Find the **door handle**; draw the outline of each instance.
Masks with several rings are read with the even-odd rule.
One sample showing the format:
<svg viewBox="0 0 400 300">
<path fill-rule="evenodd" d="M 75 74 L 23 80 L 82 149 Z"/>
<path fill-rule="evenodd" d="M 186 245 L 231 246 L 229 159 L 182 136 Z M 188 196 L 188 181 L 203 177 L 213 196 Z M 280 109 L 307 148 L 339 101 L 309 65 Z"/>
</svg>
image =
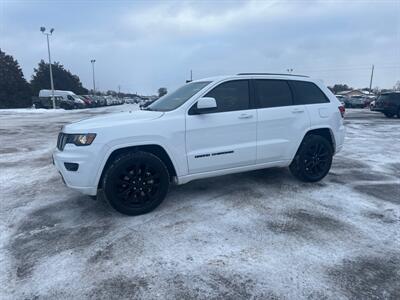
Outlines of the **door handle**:
<svg viewBox="0 0 400 300">
<path fill-rule="evenodd" d="M 293 108 L 292 113 L 303 113 L 304 111 L 304 109 L 294 109 Z"/>
<path fill-rule="evenodd" d="M 237 118 L 242 119 L 248 119 L 253 117 L 253 115 L 249 114 L 242 114 Z"/>
</svg>

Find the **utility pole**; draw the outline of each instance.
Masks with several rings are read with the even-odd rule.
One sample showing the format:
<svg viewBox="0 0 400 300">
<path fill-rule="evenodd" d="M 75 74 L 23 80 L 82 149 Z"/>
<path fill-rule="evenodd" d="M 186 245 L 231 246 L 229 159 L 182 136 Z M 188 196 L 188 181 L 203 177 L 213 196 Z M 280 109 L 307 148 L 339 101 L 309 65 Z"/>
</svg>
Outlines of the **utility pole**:
<svg viewBox="0 0 400 300">
<path fill-rule="evenodd" d="M 190 71 L 190 80 L 186 80 L 186 83 L 192 82 L 193 78 L 193 74 L 191 69 Z"/>
<path fill-rule="evenodd" d="M 51 96 L 52 101 L 53 109 L 56 109 L 56 107 L 54 93 L 54 86 L 52 70 L 51 56 L 49 42 L 49 35 L 52 35 L 53 31 L 54 33 L 54 28 L 51 28 L 48 34 L 44 31 L 46 30 L 45 27 L 40 27 L 40 31 L 44 34 L 46 35 L 47 39 L 48 56 L 49 60 L 50 79 L 52 94 L 52 98 Z"/>
<path fill-rule="evenodd" d="M 118 98 L 120 98 L 120 85 L 118 85 Z"/>
<path fill-rule="evenodd" d="M 372 92 L 372 85 L 373 77 L 374 69 L 374 65 L 372 65 L 371 75 L 370 80 L 369 91 Z"/>
<path fill-rule="evenodd" d="M 95 70 L 94 65 L 96 61 L 97 60 L 93 59 L 91 61 L 92 65 L 92 69 L 93 85 L 93 95 L 97 94 L 96 93 L 95 80 Z"/>
</svg>

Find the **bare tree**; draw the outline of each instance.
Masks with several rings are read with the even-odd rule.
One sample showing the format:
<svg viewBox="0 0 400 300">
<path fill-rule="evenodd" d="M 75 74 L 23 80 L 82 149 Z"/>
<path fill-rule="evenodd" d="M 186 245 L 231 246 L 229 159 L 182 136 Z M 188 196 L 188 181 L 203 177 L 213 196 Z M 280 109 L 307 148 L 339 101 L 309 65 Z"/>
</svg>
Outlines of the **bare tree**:
<svg viewBox="0 0 400 300">
<path fill-rule="evenodd" d="M 398 80 L 394 86 L 393 89 L 396 91 L 400 91 L 400 80 Z"/>
</svg>

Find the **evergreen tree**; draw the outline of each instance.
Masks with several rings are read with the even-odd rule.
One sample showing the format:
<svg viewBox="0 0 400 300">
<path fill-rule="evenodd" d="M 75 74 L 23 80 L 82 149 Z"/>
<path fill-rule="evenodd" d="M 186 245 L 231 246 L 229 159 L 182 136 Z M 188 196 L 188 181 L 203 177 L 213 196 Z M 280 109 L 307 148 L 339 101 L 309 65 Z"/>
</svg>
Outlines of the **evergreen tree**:
<svg viewBox="0 0 400 300">
<path fill-rule="evenodd" d="M 70 71 L 65 69 L 63 65 L 58 62 L 54 62 L 52 65 L 52 69 L 54 85 L 54 89 L 59 90 L 64 90 L 71 91 L 79 95 L 84 94 L 88 94 L 88 90 L 82 86 L 80 79 L 77 75 L 72 74 Z M 41 89 L 51 89 L 49 70 L 49 64 L 41 60 L 38 65 L 38 68 L 34 68 L 34 73 L 32 77 L 31 83 L 33 94 L 37 96 Z"/>
<path fill-rule="evenodd" d="M 158 90 L 158 96 L 161 97 L 167 94 L 168 93 L 167 88 L 163 87 L 160 87 Z"/>
<path fill-rule="evenodd" d="M 12 55 L 8 55 L 0 49 L 0 108 L 15 108 L 28 107 L 32 104 L 31 97 L 31 91 L 29 83 L 25 79 L 22 71 L 17 61 L 13 59 Z"/>
<path fill-rule="evenodd" d="M 336 94 L 342 91 L 344 91 L 351 90 L 352 88 L 345 84 L 336 84 L 332 87 L 327 87 L 335 94 Z"/>
</svg>

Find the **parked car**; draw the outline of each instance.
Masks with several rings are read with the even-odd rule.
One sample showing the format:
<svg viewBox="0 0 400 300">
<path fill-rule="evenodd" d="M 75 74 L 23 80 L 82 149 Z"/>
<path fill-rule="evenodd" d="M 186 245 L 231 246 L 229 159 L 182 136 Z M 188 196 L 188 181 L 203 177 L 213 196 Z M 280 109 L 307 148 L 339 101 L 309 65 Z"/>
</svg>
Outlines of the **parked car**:
<svg viewBox="0 0 400 300">
<path fill-rule="evenodd" d="M 91 97 L 95 100 L 95 101 L 98 107 L 99 106 L 106 106 L 107 104 L 106 98 L 104 96 L 100 96 L 96 95 Z"/>
<path fill-rule="evenodd" d="M 139 106 L 140 109 L 143 109 L 147 107 L 156 101 L 158 99 L 155 99 L 151 100 L 143 101 Z"/>
<path fill-rule="evenodd" d="M 390 118 L 396 115 L 399 119 L 400 117 L 400 92 L 386 92 L 388 93 L 383 93 L 378 97 L 376 101 L 375 106 L 372 110 L 377 111 L 384 113 L 385 116 Z"/>
<path fill-rule="evenodd" d="M 315 182 L 324 178 L 330 170 L 333 155 L 341 149 L 344 141 L 345 129 L 343 122 L 344 108 L 334 95 L 319 81 L 307 77 L 291 75 L 243 73 L 238 75 L 207 78 L 188 83 L 172 93 L 166 95 L 143 110 L 125 112 L 88 119 L 64 126 L 58 137 L 57 146 L 53 154 L 55 166 L 60 172 L 67 186 L 90 195 L 96 195 L 98 189 L 102 189 L 107 200 L 115 209 L 124 214 L 135 215 L 146 213 L 156 208 L 164 199 L 171 183 L 182 184 L 197 179 L 270 167 L 289 167 L 294 176 L 305 182 Z"/>
<path fill-rule="evenodd" d="M 87 108 L 93 107 L 95 106 L 93 100 L 91 99 L 87 96 L 81 95 L 77 96 L 84 101 Z"/>
<path fill-rule="evenodd" d="M 344 107 L 345 105 L 345 101 L 347 97 L 342 95 L 335 95 L 337 99 L 341 102 Z"/>
<path fill-rule="evenodd" d="M 79 97 L 83 98 L 83 99 L 88 107 L 95 107 L 100 106 L 99 104 L 94 97 L 95 96 L 89 95 L 82 95 Z"/>
<path fill-rule="evenodd" d="M 85 102 L 78 96 L 74 93 L 70 91 L 56 90 L 54 90 L 54 96 L 58 96 L 62 97 L 66 102 L 68 100 L 73 102 L 74 104 L 74 108 L 85 108 L 86 106 Z M 39 97 L 51 97 L 52 95 L 52 90 L 49 90 L 43 89 L 39 91 Z"/>
<path fill-rule="evenodd" d="M 373 111 L 375 107 L 376 103 L 376 100 L 373 100 L 370 104 L 369 106 L 371 111 Z"/>
<path fill-rule="evenodd" d="M 360 96 L 354 96 L 347 98 L 345 102 L 346 108 L 365 108 L 367 105 L 366 97 Z"/>
<path fill-rule="evenodd" d="M 32 97 L 32 102 L 36 109 L 37 108 L 42 108 L 49 109 L 53 108 L 53 104 L 52 97 Z M 64 98 L 60 96 L 55 96 L 54 95 L 56 108 L 68 109 L 72 109 L 76 107 L 75 106 L 74 101 L 62 99 Z"/>
<path fill-rule="evenodd" d="M 133 98 L 128 97 L 124 97 L 123 100 L 124 103 L 130 104 L 134 104 L 135 102 Z"/>
</svg>

